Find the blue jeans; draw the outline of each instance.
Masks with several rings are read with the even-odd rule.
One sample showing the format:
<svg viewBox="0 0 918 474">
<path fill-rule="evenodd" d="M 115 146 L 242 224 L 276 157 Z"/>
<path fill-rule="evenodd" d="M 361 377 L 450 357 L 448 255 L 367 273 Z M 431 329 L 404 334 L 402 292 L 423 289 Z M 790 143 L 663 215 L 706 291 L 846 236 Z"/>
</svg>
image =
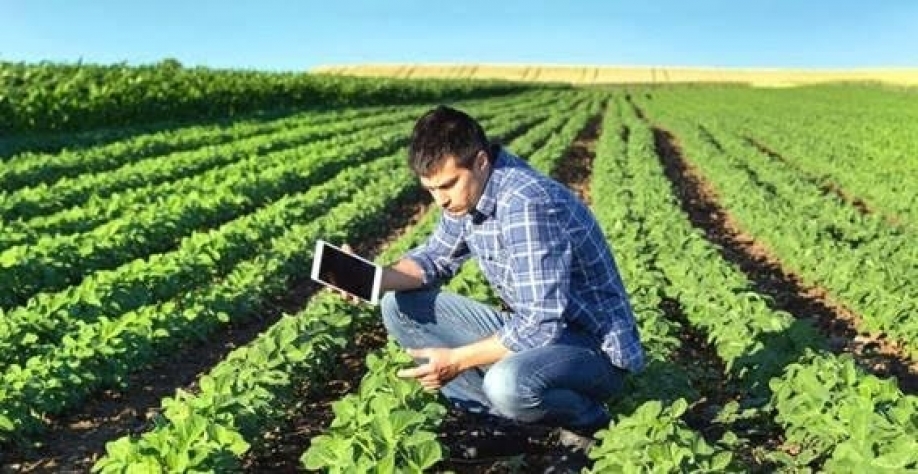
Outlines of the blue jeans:
<svg viewBox="0 0 918 474">
<path fill-rule="evenodd" d="M 442 388 L 442 393 L 455 405 L 469 411 L 500 416 L 524 423 L 536 423 L 569 428 L 588 427 L 607 424 L 610 418 L 602 402 L 622 390 L 624 371 L 612 365 L 593 338 L 586 333 L 569 330 L 553 345 L 516 352 L 489 366 L 467 370 Z M 512 315 L 462 296 L 437 289 L 386 293 L 381 302 L 382 317 L 389 334 L 405 348 L 458 347 L 479 341 L 494 334 Z"/>
</svg>

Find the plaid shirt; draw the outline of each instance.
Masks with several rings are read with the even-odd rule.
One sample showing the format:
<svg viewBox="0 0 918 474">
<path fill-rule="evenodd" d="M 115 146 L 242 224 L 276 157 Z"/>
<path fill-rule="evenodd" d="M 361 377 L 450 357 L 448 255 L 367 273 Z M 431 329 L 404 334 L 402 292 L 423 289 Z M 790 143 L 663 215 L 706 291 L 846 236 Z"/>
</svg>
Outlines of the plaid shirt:
<svg viewBox="0 0 918 474">
<path fill-rule="evenodd" d="M 513 315 L 497 333 L 503 346 L 515 352 L 551 344 L 570 326 L 580 327 L 592 334 L 614 365 L 632 371 L 639 371 L 644 366 L 644 355 L 630 304 L 611 252 L 600 228 L 588 208 L 563 185 L 540 174 L 523 161 L 501 149 L 481 197 L 474 210 L 459 218 L 444 212 L 436 228 L 425 244 L 409 252 L 407 256 L 423 268 L 425 286 L 437 285 L 453 276 L 470 256 L 475 256 L 485 276 L 497 293 L 513 310 Z"/>
</svg>

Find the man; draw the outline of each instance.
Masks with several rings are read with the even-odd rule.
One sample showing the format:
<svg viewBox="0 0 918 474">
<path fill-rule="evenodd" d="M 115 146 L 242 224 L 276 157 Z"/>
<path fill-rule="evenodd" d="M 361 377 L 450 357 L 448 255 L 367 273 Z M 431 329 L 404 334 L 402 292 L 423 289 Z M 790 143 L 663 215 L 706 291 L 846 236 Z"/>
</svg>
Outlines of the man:
<svg viewBox="0 0 918 474">
<path fill-rule="evenodd" d="M 624 372 L 641 370 L 645 359 L 628 299 L 611 252 L 593 215 L 565 186 L 541 174 L 499 146 L 490 144 L 480 125 L 466 113 L 442 105 L 421 116 L 413 130 L 409 152 L 409 165 L 443 211 L 437 226 L 427 242 L 384 270 L 382 288 L 388 292 L 380 302 L 385 328 L 421 365 L 400 372 L 399 376 L 416 378 L 426 390 L 439 390 L 458 407 L 519 422 L 562 427 L 568 439 L 590 440 L 595 431 L 608 427 L 611 418 L 602 403 L 621 389 Z M 507 306 L 506 312 L 438 288 L 474 255 L 491 285 Z"/>
</svg>

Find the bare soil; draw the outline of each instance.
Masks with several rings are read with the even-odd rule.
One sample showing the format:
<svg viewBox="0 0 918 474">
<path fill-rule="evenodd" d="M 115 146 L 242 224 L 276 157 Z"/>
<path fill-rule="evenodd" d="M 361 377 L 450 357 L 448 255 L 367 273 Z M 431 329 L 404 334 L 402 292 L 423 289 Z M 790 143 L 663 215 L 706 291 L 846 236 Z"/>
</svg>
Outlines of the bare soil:
<svg viewBox="0 0 918 474">
<path fill-rule="evenodd" d="M 827 338 L 831 349 L 836 353 L 850 353 L 866 371 L 881 377 L 895 376 L 903 392 L 913 394 L 918 393 L 918 363 L 910 359 L 904 349 L 887 338 L 860 330 L 863 324 L 859 316 L 832 298 L 824 287 L 806 284 L 798 275 L 786 268 L 767 247 L 742 230 L 735 220 L 718 202 L 717 192 L 685 158 L 676 138 L 669 132 L 658 127 L 653 127 L 656 149 L 682 208 L 694 226 L 704 231 L 706 238 L 717 245 L 723 258 L 740 268 L 753 284 L 754 290 L 773 299 L 772 308 L 786 311 L 800 320 L 810 320 Z"/>
<path fill-rule="evenodd" d="M 98 393 L 81 406 L 78 412 L 49 418 L 49 426 L 40 444 L 29 447 L 4 447 L 5 452 L 0 457 L 3 472 L 55 473 L 68 472 L 88 472 L 92 466 L 104 453 L 106 442 L 130 434 L 140 434 L 149 429 L 154 415 L 159 411 L 161 399 L 173 395 L 178 388 L 195 392 L 197 379 L 229 354 L 233 350 L 247 344 L 279 320 L 283 313 L 294 314 L 303 309 L 310 298 L 320 287 L 306 278 L 288 281 L 288 292 L 275 300 L 265 302 L 261 318 L 235 322 L 204 340 L 192 343 L 128 377 L 126 390 L 108 390 Z M 379 233 L 360 243 L 354 243 L 355 252 L 365 255 L 373 255 L 386 243 L 398 237 L 405 229 L 417 221 L 426 209 L 427 196 L 418 191 L 414 196 L 397 205 L 392 211 L 389 229 L 396 229 L 387 234 Z M 350 362 L 348 353 L 342 356 L 342 367 L 348 367 Z M 368 335 L 357 340 L 362 342 L 375 340 Z M 341 388 L 346 388 L 348 382 L 339 382 Z"/>
</svg>

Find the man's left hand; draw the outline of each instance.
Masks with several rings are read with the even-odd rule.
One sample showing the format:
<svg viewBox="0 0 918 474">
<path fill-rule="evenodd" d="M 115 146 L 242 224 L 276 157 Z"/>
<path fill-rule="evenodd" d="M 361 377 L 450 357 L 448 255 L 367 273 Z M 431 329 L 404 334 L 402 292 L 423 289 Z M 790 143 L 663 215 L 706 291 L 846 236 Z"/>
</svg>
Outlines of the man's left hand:
<svg viewBox="0 0 918 474">
<path fill-rule="evenodd" d="M 421 349 L 406 349 L 407 353 L 414 358 L 427 359 L 426 363 L 413 368 L 400 370 L 397 375 L 403 378 L 416 378 L 426 391 L 434 391 L 439 389 L 461 373 L 458 363 L 454 359 L 454 350 L 447 348 L 423 348 Z"/>
</svg>

